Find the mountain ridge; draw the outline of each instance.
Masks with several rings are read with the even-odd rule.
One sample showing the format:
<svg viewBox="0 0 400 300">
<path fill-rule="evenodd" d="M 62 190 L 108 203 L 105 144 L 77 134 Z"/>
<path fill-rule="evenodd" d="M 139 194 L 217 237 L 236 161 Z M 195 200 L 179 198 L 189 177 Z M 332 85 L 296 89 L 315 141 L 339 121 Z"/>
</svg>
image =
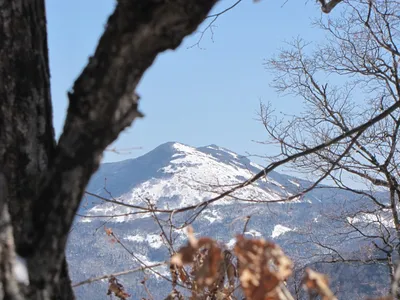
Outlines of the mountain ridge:
<svg viewBox="0 0 400 300">
<path fill-rule="evenodd" d="M 264 168 L 252 162 L 247 158 L 227 149 L 218 146 L 214 144 L 195 148 L 178 142 L 167 142 L 157 147 L 146 154 L 140 157 L 115 163 L 108 163 L 100 166 L 99 171 L 92 177 L 87 190 L 102 197 L 107 197 L 111 195 L 115 198 L 122 197 L 123 201 L 133 204 L 138 204 L 132 198 L 146 195 L 152 198 L 168 197 L 169 208 L 175 202 L 174 208 L 193 205 L 227 190 L 234 184 L 239 184 L 245 181 Z M 300 188 L 300 181 L 304 185 L 305 181 L 275 172 L 271 172 L 266 179 L 261 180 L 250 187 L 244 188 L 235 193 L 235 197 L 257 201 L 279 200 L 282 196 L 286 197 L 295 194 Z M 92 203 L 96 205 L 102 203 L 91 196 Z M 93 205 L 88 205 L 88 200 L 84 208 L 93 208 Z M 165 207 L 165 203 L 157 203 L 158 207 Z M 219 203 L 226 203 L 224 199 Z M 129 193 L 132 194 L 129 200 Z M 180 197 L 180 201 L 175 199 Z"/>
<path fill-rule="evenodd" d="M 100 196 L 117 200 L 130 205 L 146 206 L 148 198 L 158 208 L 174 209 L 190 205 L 196 205 L 247 179 L 263 168 L 252 162 L 246 157 L 214 144 L 196 148 L 177 142 L 166 142 L 140 157 L 119 162 L 102 164 L 91 180 L 87 190 Z M 326 212 L 330 213 L 345 203 L 355 203 L 362 200 L 347 192 L 327 189 L 317 189 L 289 203 L 273 204 L 254 202 L 258 200 L 268 201 L 289 196 L 310 185 L 311 182 L 275 172 L 271 172 L 266 178 L 247 188 L 236 193 L 235 197 L 248 200 L 228 199 L 222 200 L 206 207 L 192 224 L 197 235 L 213 237 L 228 248 L 233 248 L 236 233 L 242 233 L 245 220 L 250 216 L 250 221 L 244 234 L 249 237 L 258 238 L 263 237 L 278 243 L 294 260 L 299 268 L 314 261 L 309 257 L 311 253 L 323 253 L 319 247 L 309 241 L 311 232 L 318 239 L 327 243 L 333 243 L 326 237 L 333 222 L 326 218 Z M 146 264 L 161 263 L 170 256 L 160 236 L 160 229 L 151 215 L 135 214 L 135 208 L 104 202 L 94 197 L 85 197 L 79 213 L 85 217 L 78 217 L 69 240 L 67 257 L 71 266 L 73 282 L 140 266 L 138 259 Z M 77 288 L 78 299 L 102 299 L 99 295 L 99 291 L 106 290 L 107 282 L 101 281 L 88 286 Z M 133 299 L 146 297 L 145 291 L 139 289 L 143 274 L 132 274 L 121 279 L 125 286 L 133 291 Z M 160 277 L 149 274 L 148 287 L 160 292 L 156 299 L 163 299 L 170 292 L 170 285 Z M 349 267 L 341 266 L 343 274 L 350 277 L 352 286 L 366 279 Z M 103 230 L 98 230 L 104 227 L 111 228 L 130 252 L 111 242 Z M 172 234 L 177 248 L 187 240 L 184 230 L 174 230 Z M 176 226 L 181 226 L 193 211 L 173 215 L 173 221 Z M 340 244 L 341 249 L 350 253 L 359 247 L 364 246 L 361 242 L 354 245 L 348 242 Z M 347 288 L 348 298 L 338 295 L 342 299 L 356 299 L 355 293 L 360 291 Z M 169 272 L 167 267 L 157 267 L 157 272 L 167 276 Z M 336 276 L 336 269 L 330 271 L 324 264 L 320 269 Z M 171 215 L 158 214 L 162 222 L 167 222 Z M 334 278 L 334 282 L 343 290 L 344 283 Z M 379 276 L 370 270 L 366 274 Z"/>
</svg>

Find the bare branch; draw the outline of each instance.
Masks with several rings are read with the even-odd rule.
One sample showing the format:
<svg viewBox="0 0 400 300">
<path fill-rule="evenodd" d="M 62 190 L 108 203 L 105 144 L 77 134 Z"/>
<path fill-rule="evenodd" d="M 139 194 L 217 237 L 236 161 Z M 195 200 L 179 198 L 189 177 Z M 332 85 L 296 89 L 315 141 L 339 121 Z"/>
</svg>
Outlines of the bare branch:
<svg viewBox="0 0 400 300">
<path fill-rule="evenodd" d="M 126 275 L 133 273 L 140 272 L 150 268 L 153 268 L 161 266 L 166 265 L 166 262 L 161 262 L 163 263 L 158 263 L 150 265 L 144 266 L 119 272 L 104 275 L 97 277 L 90 278 L 86 280 L 73 284 L 72 285 L 73 288 L 98 281 L 105 279 L 111 278 L 112 277 L 116 277 Z"/>
</svg>

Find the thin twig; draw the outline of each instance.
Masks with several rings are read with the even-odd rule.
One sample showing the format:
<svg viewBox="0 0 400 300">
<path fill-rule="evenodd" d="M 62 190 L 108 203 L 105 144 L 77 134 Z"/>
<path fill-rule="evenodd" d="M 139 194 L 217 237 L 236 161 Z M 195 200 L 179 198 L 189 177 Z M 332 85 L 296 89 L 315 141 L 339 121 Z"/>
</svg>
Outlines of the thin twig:
<svg viewBox="0 0 400 300">
<path fill-rule="evenodd" d="M 83 285 L 88 284 L 105 279 L 107 279 L 111 277 L 116 277 L 133 273 L 146 270 L 146 269 L 153 268 L 165 265 L 168 264 L 165 262 L 162 262 L 154 264 L 145 266 L 138 267 L 136 268 L 123 271 L 110 274 L 103 275 L 98 277 L 90 278 L 86 280 L 76 283 L 71 286 L 74 288 Z"/>
<path fill-rule="evenodd" d="M 244 226 L 242 234 L 244 235 L 247 230 L 247 227 L 249 222 L 251 218 L 251 216 L 246 216 L 246 220 Z"/>
</svg>

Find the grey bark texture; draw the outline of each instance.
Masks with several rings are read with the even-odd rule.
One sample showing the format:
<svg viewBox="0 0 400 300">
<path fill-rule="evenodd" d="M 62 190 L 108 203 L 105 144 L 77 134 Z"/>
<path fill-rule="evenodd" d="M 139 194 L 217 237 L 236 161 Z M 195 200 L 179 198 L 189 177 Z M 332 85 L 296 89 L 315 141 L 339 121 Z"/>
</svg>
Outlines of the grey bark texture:
<svg viewBox="0 0 400 300">
<path fill-rule="evenodd" d="M 17 282 L 15 278 L 14 269 L 15 254 L 14 247 L 14 241 L 11 220 L 8 210 L 7 199 L 8 195 L 8 191 L 6 179 L 3 173 L 0 172 L 0 299 L 18 300 L 22 299 Z"/>
<path fill-rule="evenodd" d="M 166 50 L 177 48 L 185 36 L 193 32 L 208 13 L 217 0 L 119 0 L 115 10 L 108 20 L 105 31 L 94 54 L 68 94 L 69 104 L 64 130 L 57 145 L 54 138 L 50 89 L 45 7 L 44 0 L 0 0 L 0 165 L 5 175 L 3 181 L 9 192 L 7 196 L 0 194 L 0 228 L 0 299 L 17 299 L 22 292 L 23 299 L 74 299 L 64 255 L 67 237 L 85 188 L 93 172 L 97 169 L 104 149 L 118 137 L 119 133 L 141 114 L 138 110 L 138 97 L 135 92 L 136 87 L 147 68 L 151 65 L 158 54 Z M 10 270 L 15 256 L 12 232 L 18 254 L 27 259 L 30 282 L 29 287 L 19 289 Z M 12 222 L 8 222 L 8 206 Z"/>
</svg>

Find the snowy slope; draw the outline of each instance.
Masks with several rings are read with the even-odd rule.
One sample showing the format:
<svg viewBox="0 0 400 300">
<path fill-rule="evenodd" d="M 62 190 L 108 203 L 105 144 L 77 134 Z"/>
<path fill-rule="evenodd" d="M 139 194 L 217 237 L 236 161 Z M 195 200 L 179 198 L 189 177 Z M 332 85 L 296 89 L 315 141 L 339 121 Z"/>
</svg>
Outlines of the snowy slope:
<svg viewBox="0 0 400 300">
<path fill-rule="evenodd" d="M 171 142 L 160 146 L 146 155 L 145 161 L 150 163 L 149 167 L 152 173 L 147 170 L 147 166 L 142 169 L 141 158 L 119 163 L 115 166 L 111 164 L 102 167 L 89 186 L 88 191 L 109 197 L 104 187 L 118 200 L 128 204 L 137 205 L 146 205 L 146 199 L 151 199 L 157 207 L 173 209 L 197 204 L 230 189 L 233 185 L 240 184 L 261 170 L 261 167 L 230 151 L 214 145 L 199 148 L 195 148 L 178 143 Z M 298 183 L 289 179 L 284 185 L 270 177 L 261 180 L 252 186 L 244 188 L 232 194 L 233 198 L 261 201 L 278 200 L 292 195 L 299 187 Z M 86 211 L 88 215 L 105 215 L 130 213 L 131 208 L 102 203 Z M 232 203 L 232 198 L 227 197 L 217 203 L 220 205 Z M 127 216 L 113 219 L 120 222 L 127 221 L 135 216 Z M 158 155 L 162 152 L 162 158 L 149 162 L 149 157 Z M 138 174 L 130 174 L 134 169 L 138 170 Z"/>
<path fill-rule="evenodd" d="M 228 249 L 233 247 L 236 234 L 242 232 L 247 217 L 251 216 L 246 232 L 247 236 L 257 238 L 262 237 L 276 241 L 295 261 L 297 266 L 308 264 L 328 252 L 309 242 L 311 231 L 317 240 L 338 245 L 350 253 L 363 247 L 362 241 L 357 243 L 328 240 L 327 235 L 333 224 L 332 220 L 326 220 L 326 214 L 337 211 L 338 203 L 342 208 L 346 202 L 355 205 L 362 200 L 347 192 L 325 189 L 318 189 L 288 204 L 268 203 L 268 201 L 280 199 L 294 194 L 301 189 L 308 186 L 310 182 L 275 172 L 271 172 L 269 176 L 256 184 L 235 193 L 235 198 L 226 198 L 207 207 L 193 224 L 196 234 L 203 236 L 209 236 L 225 244 Z M 161 145 L 148 153 L 138 158 L 114 163 L 103 164 L 93 178 L 86 190 L 109 199 L 113 198 L 126 204 L 145 206 L 148 199 L 159 208 L 173 209 L 196 204 L 215 196 L 231 187 L 248 179 L 263 168 L 248 159 L 224 148 L 213 145 L 196 148 L 174 142 L 170 142 Z M 101 201 L 93 197 L 86 197 L 78 213 L 87 217 L 78 217 L 70 237 L 67 255 L 73 282 L 141 266 L 139 262 L 147 264 L 162 262 L 168 259 L 169 254 L 160 236 L 160 229 L 150 215 L 135 214 L 135 209 Z M 147 296 L 140 283 L 144 277 L 149 278 L 146 285 L 152 290 L 157 290 L 157 296 L 153 299 L 163 299 L 169 292 L 170 284 L 159 276 L 168 276 L 168 267 L 158 267 L 156 275 L 152 273 L 137 273 L 121 278 L 123 283 L 132 295 L 132 300 Z M 353 286 L 366 281 L 360 274 L 376 275 L 378 271 L 361 272 L 358 265 L 356 270 L 349 266 L 342 266 L 340 270 L 335 266 L 322 265 L 320 269 L 334 275 L 340 273 L 343 278 L 352 278 L 346 282 L 337 281 L 341 291 L 346 291 L 350 298 L 340 297 L 340 299 L 356 299 L 359 292 Z M 106 280 L 76 288 L 78 299 L 108 299 L 106 295 L 107 285 Z M 110 239 L 104 232 L 104 227 L 110 227 L 129 250 L 124 249 Z M 172 232 L 176 245 L 184 243 L 186 238 L 184 229 Z M 181 225 L 191 213 L 173 215 L 174 225 Z M 260 203 L 238 201 L 237 198 L 264 202 Z M 169 215 L 158 215 L 163 220 L 167 220 Z"/>
</svg>

